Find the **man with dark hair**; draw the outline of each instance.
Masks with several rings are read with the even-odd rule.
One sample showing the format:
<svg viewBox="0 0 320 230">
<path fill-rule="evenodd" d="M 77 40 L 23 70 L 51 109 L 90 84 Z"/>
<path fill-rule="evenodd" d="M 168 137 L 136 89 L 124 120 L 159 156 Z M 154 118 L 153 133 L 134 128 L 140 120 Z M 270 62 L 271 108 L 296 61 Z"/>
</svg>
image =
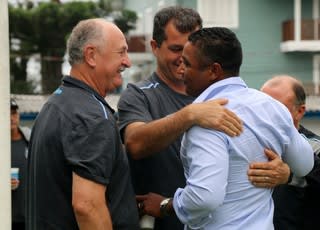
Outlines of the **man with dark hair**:
<svg viewBox="0 0 320 230">
<path fill-rule="evenodd" d="M 11 168 L 18 168 L 19 172 L 18 174 L 18 178 L 11 178 L 11 186 L 12 192 L 11 196 L 12 210 L 12 230 L 25 230 L 25 200 L 26 182 L 27 168 L 28 146 L 31 132 L 30 128 L 20 126 L 20 118 L 19 107 L 16 101 L 12 98 L 10 101 L 11 113 L 10 119 L 11 123 Z"/>
<path fill-rule="evenodd" d="M 285 105 L 291 114 L 295 126 L 303 136 L 305 135 L 312 147 L 315 154 L 315 164 L 313 170 L 303 178 L 292 175 L 292 179 L 290 183 L 277 186 L 274 190 L 273 197 L 275 205 L 274 216 L 274 225 L 276 230 L 282 230 L 287 229 L 294 230 L 294 229 L 298 230 L 302 229 L 306 230 L 319 229 L 316 223 L 318 210 L 320 202 L 319 196 L 320 176 L 320 162 L 317 156 L 320 152 L 320 137 L 309 130 L 303 127 L 300 123 L 305 113 L 306 107 L 306 95 L 302 83 L 290 76 L 286 75 L 278 75 L 269 80 L 262 86 L 261 91 L 271 96 Z"/>
<path fill-rule="evenodd" d="M 231 136 L 238 136 L 242 129 L 238 118 L 223 106 L 227 103 L 227 99 L 219 99 L 197 104 L 190 104 L 195 98 L 187 94 L 184 82 L 182 63 L 182 51 L 190 33 L 202 28 L 202 21 L 198 13 L 191 9 L 174 6 L 161 9 L 154 17 L 153 37 L 150 43 L 157 62 L 156 71 L 147 79 L 135 84 L 129 84 L 127 89 L 122 94 L 118 106 L 120 130 L 129 156 L 135 190 L 136 194 L 147 194 L 152 196 L 152 206 L 158 211 L 168 203 L 166 197 L 172 197 L 177 188 L 186 186 L 182 163 L 179 156 L 182 133 L 194 125 L 199 125 L 205 128 L 213 128 L 224 132 Z M 269 153 L 272 160 L 268 168 L 279 170 L 275 176 L 275 170 L 261 170 L 253 173 L 251 177 L 256 186 L 267 187 L 273 187 L 280 183 L 286 182 L 289 174 L 289 170 L 274 153 Z M 183 229 L 183 226 L 175 215 L 161 217 L 155 219 L 155 229 Z M 149 211 L 144 209 L 145 196 L 137 196 L 141 213 Z M 162 194 L 155 197 L 155 193 Z"/>
<path fill-rule="evenodd" d="M 129 84 L 127 89 L 122 94 L 118 106 L 120 130 L 129 156 L 134 186 L 136 194 L 145 194 L 151 192 L 158 193 L 165 197 L 171 197 L 177 188 L 185 186 L 185 179 L 181 162 L 179 156 L 179 152 L 182 133 L 195 124 L 211 128 L 216 128 L 227 133 L 232 136 L 238 135 L 241 131 L 241 122 L 233 113 L 225 109 L 222 105 L 226 104 L 227 100 L 222 99 L 200 104 L 189 105 L 195 98 L 186 95 L 183 74 L 181 67 L 181 56 L 183 47 L 190 33 L 202 27 L 202 21 L 198 13 L 191 9 L 174 6 L 161 9 L 154 17 L 153 37 L 150 43 L 154 54 L 157 60 L 157 67 L 155 72 L 147 79 L 135 84 Z M 172 230 L 183 229 L 182 225 L 175 215 L 156 219 L 154 229 Z M 159 203 L 154 203 L 159 207 Z"/>
<path fill-rule="evenodd" d="M 179 7 L 168 7 L 161 10 L 155 15 L 154 20 L 153 35 L 152 37 L 157 47 L 161 47 L 162 42 L 168 39 L 168 35 L 166 30 L 167 24 L 171 21 L 177 31 L 183 34 L 188 34 L 196 29 L 200 29 L 202 26 L 202 20 L 198 13 L 192 9 Z"/>
<path fill-rule="evenodd" d="M 263 153 L 265 148 L 271 149 L 276 152 L 287 162 L 294 173 L 304 177 L 313 167 L 313 153 L 310 145 L 298 132 L 293 125 L 292 119 L 287 109 L 282 104 L 261 92 L 247 87 L 243 80 L 239 77 L 239 73 L 242 60 L 242 47 L 235 34 L 227 28 L 214 27 L 201 29 L 191 34 L 183 50 L 184 75 L 187 93 L 197 98 L 193 103 L 198 103 L 219 98 L 229 98 L 229 103 L 225 106 L 234 111 L 242 120 L 244 125 L 243 133 L 237 137 L 231 137 L 221 132 L 194 126 L 185 132 L 182 140 L 180 154 L 187 182 L 185 187 L 177 189 L 173 198 L 169 198 L 168 204 L 165 208 L 164 213 L 174 210 L 179 219 L 186 225 L 186 229 L 239 229 L 254 230 L 258 229 L 267 230 L 273 229 L 273 211 L 272 190 L 257 188 L 248 180 L 247 171 L 250 163 L 254 161 L 268 161 Z M 302 149 L 306 155 L 301 155 Z"/>
<path fill-rule="evenodd" d="M 127 158 L 123 151 L 120 135 L 112 109 L 105 100 L 106 95 L 122 84 L 121 72 L 130 67 L 131 63 L 127 52 L 128 48 L 125 37 L 116 25 L 103 19 L 87 19 L 79 22 L 73 29 L 67 43 L 67 50 L 71 67 L 70 76 L 64 77 L 62 85 L 56 90 L 43 107 L 36 119 L 33 130 L 30 145 L 29 169 L 27 203 L 28 225 L 28 230 L 36 230 L 65 229 L 108 230 L 112 229 L 131 230 L 138 230 L 138 213 L 131 181 Z"/>
</svg>

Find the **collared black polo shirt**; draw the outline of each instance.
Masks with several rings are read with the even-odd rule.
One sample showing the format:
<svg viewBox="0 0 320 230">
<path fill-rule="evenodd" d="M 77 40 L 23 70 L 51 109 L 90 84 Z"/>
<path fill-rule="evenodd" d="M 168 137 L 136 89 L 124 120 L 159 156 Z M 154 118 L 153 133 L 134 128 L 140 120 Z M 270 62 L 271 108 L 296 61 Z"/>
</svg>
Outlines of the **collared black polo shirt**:
<svg viewBox="0 0 320 230">
<path fill-rule="evenodd" d="M 36 120 L 32 132 L 29 150 L 29 167 L 27 203 L 27 214 L 28 226 L 30 230 L 69 229 L 78 229 L 72 206 L 72 173 L 74 172 L 82 177 L 107 186 L 106 199 L 113 223 L 114 229 L 138 229 L 138 216 L 128 166 L 127 158 L 123 151 L 120 137 L 116 122 L 113 116 L 113 111 L 103 98 L 95 91 L 83 82 L 69 76 L 64 78 L 61 86 L 56 90 L 43 107 Z"/>
</svg>

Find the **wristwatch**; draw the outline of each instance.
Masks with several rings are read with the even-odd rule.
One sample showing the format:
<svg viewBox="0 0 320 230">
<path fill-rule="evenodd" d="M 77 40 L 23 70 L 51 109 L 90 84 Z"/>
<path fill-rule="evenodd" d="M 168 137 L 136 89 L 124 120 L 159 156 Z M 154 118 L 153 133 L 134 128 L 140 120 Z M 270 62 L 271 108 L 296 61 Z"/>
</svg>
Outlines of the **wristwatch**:
<svg viewBox="0 0 320 230">
<path fill-rule="evenodd" d="M 173 198 L 167 198 L 163 200 L 162 200 L 160 204 L 160 211 L 161 217 L 169 216 L 170 214 L 170 210 L 167 209 L 167 207 L 169 203 L 172 199 Z"/>
</svg>

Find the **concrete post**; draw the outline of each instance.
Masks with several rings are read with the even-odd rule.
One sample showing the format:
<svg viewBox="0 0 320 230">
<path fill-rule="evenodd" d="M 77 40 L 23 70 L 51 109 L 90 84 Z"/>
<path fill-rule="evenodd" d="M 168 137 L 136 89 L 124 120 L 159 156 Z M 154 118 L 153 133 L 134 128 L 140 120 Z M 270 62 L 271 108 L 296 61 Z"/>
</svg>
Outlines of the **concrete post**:
<svg viewBox="0 0 320 230">
<path fill-rule="evenodd" d="M 301 0 L 294 0 L 294 38 L 295 42 L 297 42 L 301 41 Z"/>
<path fill-rule="evenodd" d="M 0 109 L 0 144 L 1 148 L 0 161 L 0 199 L 1 203 L 0 208 L 0 217 L 1 229 L 11 229 L 11 195 L 10 176 L 11 160 L 11 156 L 10 127 L 10 88 L 9 65 L 9 33 L 8 10 L 8 1 L 0 1 L 0 32 L 1 36 L 0 43 Z"/>
</svg>

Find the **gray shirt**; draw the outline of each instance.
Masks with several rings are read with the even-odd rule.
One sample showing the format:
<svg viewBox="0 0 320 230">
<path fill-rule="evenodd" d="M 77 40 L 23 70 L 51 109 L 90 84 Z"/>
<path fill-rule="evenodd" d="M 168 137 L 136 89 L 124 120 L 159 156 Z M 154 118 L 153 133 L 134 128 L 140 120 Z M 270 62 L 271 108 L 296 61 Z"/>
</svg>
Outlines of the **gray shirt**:
<svg viewBox="0 0 320 230">
<path fill-rule="evenodd" d="M 133 122 L 148 122 L 162 118 L 175 112 L 193 101 L 193 98 L 185 95 L 179 94 L 172 90 L 163 82 L 159 78 L 154 72 L 149 78 L 136 84 L 129 84 L 128 87 L 122 94 L 118 104 L 119 120 L 119 126 L 121 134 L 127 125 Z M 129 157 L 134 187 L 136 194 L 145 194 L 149 192 L 157 193 L 167 197 L 172 197 L 177 188 L 185 186 L 185 179 L 182 164 L 179 155 L 181 141 L 181 137 L 162 151 L 144 159 L 138 160 L 133 160 Z M 155 229 L 183 229 L 183 226 L 175 216 L 160 219 L 156 219 L 155 225 Z"/>
</svg>

